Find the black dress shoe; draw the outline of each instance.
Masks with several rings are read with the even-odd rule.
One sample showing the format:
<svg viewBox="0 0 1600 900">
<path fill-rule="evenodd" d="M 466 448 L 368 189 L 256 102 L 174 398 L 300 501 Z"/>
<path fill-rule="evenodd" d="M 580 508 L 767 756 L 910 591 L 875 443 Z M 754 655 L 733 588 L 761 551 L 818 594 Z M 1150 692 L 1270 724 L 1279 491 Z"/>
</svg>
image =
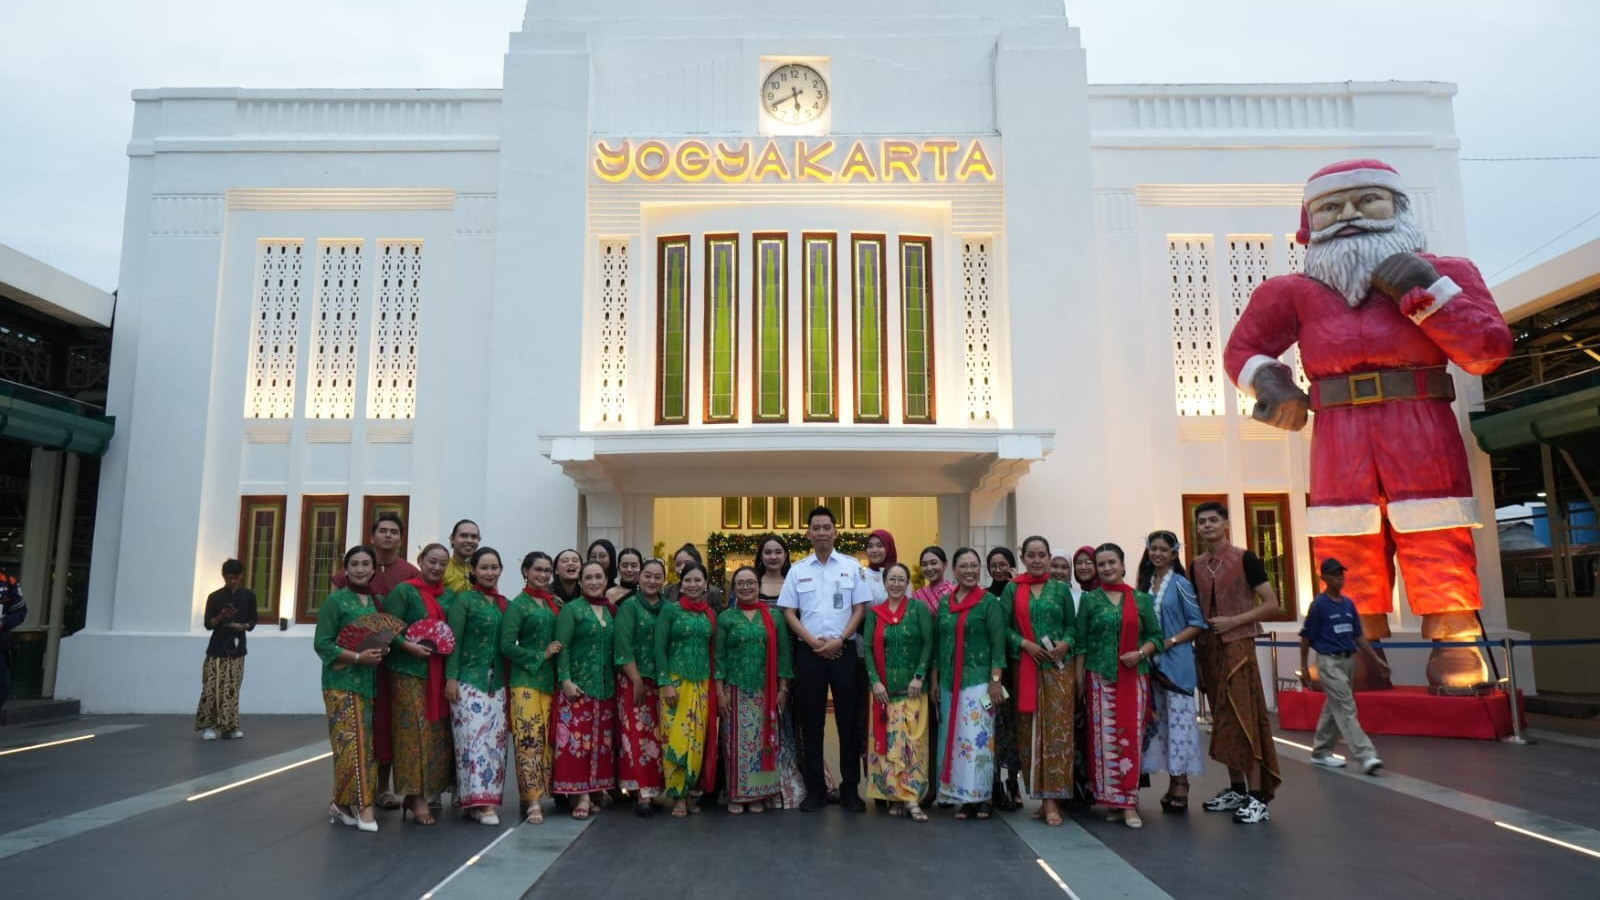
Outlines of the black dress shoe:
<svg viewBox="0 0 1600 900">
<path fill-rule="evenodd" d="M 865 803 L 860 796 L 854 793 L 841 793 L 840 804 L 842 808 L 851 812 L 865 812 L 867 808 Z"/>
<path fill-rule="evenodd" d="M 814 793 L 808 793 L 806 797 L 799 806 L 800 811 L 805 812 L 814 812 L 823 809 L 826 805 L 826 801 L 824 797 Z"/>
</svg>

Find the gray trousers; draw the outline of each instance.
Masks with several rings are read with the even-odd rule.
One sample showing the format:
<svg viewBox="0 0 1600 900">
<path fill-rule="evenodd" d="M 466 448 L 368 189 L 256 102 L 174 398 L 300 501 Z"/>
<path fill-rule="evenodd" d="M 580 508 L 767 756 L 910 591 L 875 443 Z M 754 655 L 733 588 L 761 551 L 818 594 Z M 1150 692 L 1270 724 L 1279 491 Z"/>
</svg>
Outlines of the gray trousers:
<svg viewBox="0 0 1600 900">
<path fill-rule="evenodd" d="M 1375 748 L 1357 719 L 1357 710 L 1353 694 L 1352 681 L 1355 665 L 1355 656 L 1323 656 L 1319 654 L 1317 660 L 1319 679 L 1326 697 L 1315 733 L 1312 754 L 1316 756 L 1325 756 L 1332 753 L 1341 732 L 1343 735 L 1351 758 L 1360 761 L 1377 756 Z"/>
</svg>

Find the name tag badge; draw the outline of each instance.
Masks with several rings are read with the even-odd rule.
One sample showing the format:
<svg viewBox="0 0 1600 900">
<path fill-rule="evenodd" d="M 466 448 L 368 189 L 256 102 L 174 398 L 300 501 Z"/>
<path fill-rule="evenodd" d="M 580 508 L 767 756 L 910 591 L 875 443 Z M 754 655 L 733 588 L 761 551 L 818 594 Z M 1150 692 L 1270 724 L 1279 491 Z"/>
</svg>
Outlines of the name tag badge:
<svg viewBox="0 0 1600 900">
<path fill-rule="evenodd" d="M 836 610 L 844 610 L 844 596 L 841 590 L 836 589 L 833 594 L 833 608 Z"/>
<path fill-rule="evenodd" d="M 1347 634 L 1352 632 L 1353 628 L 1352 623 L 1339 623 L 1334 626 L 1335 633 L 1340 634 Z"/>
</svg>

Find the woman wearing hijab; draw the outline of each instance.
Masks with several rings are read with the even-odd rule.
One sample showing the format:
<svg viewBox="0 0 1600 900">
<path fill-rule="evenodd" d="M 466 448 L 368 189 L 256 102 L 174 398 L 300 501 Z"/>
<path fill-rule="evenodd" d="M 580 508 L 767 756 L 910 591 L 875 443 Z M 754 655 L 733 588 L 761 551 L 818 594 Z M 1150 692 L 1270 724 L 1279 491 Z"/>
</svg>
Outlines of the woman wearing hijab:
<svg viewBox="0 0 1600 900">
<path fill-rule="evenodd" d="M 1017 775 L 1022 767 L 1022 759 L 1016 736 L 1016 700 L 1017 694 L 1016 675 L 1009 659 L 1002 655 L 999 661 L 1003 668 L 1002 683 L 1008 696 L 995 709 L 995 767 L 994 806 L 1003 811 L 1017 810 L 1022 807 Z M 998 598 L 1005 594 L 1017 567 L 1016 557 L 1010 548 L 996 547 L 988 552 L 986 567 L 990 576 L 989 593 Z"/>
<path fill-rule="evenodd" d="M 577 797 L 570 813 L 573 819 L 588 819 L 598 802 L 597 795 L 615 788 L 616 680 L 613 618 L 606 595 L 607 573 L 603 564 L 593 559 L 580 568 L 581 601 L 566 603 L 556 617 L 555 641 L 562 646 L 556 662 L 560 691 L 554 703 L 556 725 L 555 754 L 552 788 L 556 793 Z"/>
<path fill-rule="evenodd" d="M 406 639 L 402 634 L 393 645 L 400 651 L 388 657 L 392 703 L 391 713 L 394 788 L 403 795 L 406 811 L 419 826 L 435 824 L 429 801 L 455 783 L 449 706 L 444 693 L 446 656 L 434 654 L 430 647 Z M 424 547 L 417 559 L 420 575 L 396 586 L 385 600 L 385 610 L 410 624 L 426 619 L 445 623 L 451 594 L 442 581 L 451 553 L 443 544 L 434 543 Z"/>
<path fill-rule="evenodd" d="M 792 671 L 790 635 L 786 621 L 759 598 L 760 579 L 752 565 L 738 568 L 731 581 L 736 604 L 719 614 L 715 645 L 715 680 L 719 694 L 721 749 L 725 763 L 725 799 L 729 813 L 760 812 L 781 802 L 779 710 L 786 702 Z"/>
<path fill-rule="evenodd" d="M 975 549 L 963 547 L 952 556 L 958 587 L 942 602 L 937 621 L 938 664 L 935 685 L 945 709 L 945 722 L 938 731 L 938 801 L 961 805 L 954 818 L 991 818 L 994 780 L 994 710 L 1003 698 L 1001 677 L 1006 635 L 1005 616 L 997 600 L 978 585 L 983 562 Z"/>
<path fill-rule="evenodd" d="M 1078 702 L 1074 712 L 1074 778 L 1075 784 L 1074 799 L 1086 805 L 1095 803 L 1090 780 L 1090 767 L 1087 754 L 1089 749 L 1087 708 L 1083 700 L 1085 685 L 1080 672 L 1077 679 Z M 1071 559 L 1072 577 L 1069 585 L 1074 619 L 1081 608 L 1083 595 L 1100 587 L 1099 577 L 1096 572 L 1094 547 L 1086 545 L 1073 550 Z"/>
<path fill-rule="evenodd" d="M 1047 540 L 1036 534 L 1025 539 L 1021 546 L 1024 571 L 1012 581 L 1001 600 L 1002 607 L 1010 610 L 1008 644 L 1016 678 L 1016 740 L 1030 795 L 1042 802 L 1033 816 L 1054 827 L 1063 824 L 1058 802 L 1071 797 L 1073 790 L 1073 714 L 1077 690 L 1070 655 L 1077 636 L 1068 588 L 1049 576 L 1051 553 Z"/>
<path fill-rule="evenodd" d="M 1123 550 L 1109 542 L 1095 549 L 1095 563 L 1101 586 L 1085 595 L 1078 617 L 1079 644 L 1075 651 L 1086 672 L 1085 702 L 1088 707 L 1092 790 L 1098 802 L 1114 811 L 1108 820 L 1122 820 L 1129 828 L 1142 828 L 1137 806 L 1144 729 L 1147 710 L 1147 678 L 1151 658 L 1158 654 L 1164 638 L 1149 594 L 1136 591 L 1124 583 L 1125 569 Z"/>
<path fill-rule="evenodd" d="M 705 598 L 707 577 L 703 564 L 689 561 L 681 574 L 678 598 L 664 605 L 657 623 L 654 648 L 665 739 L 663 754 L 664 795 L 674 800 L 671 816 L 679 818 L 700 812 L 700 806 L 688 802 L 714 787 L 716 776 L 716 695 L 712 688 L 716 614 Z"/>
<path fill-rule="evenodd" d="M 873 698 L 869 720 L 867 791 L 870 798 L 890 802 L 889 814 L 923 822 L 929 819 L 919 804 L 928 787 L 928 698 L 924 690 L 932 658 L 935 637 L 933 616 L 922 603 L 907 597 L 911 573 L 905 565 L 895 561 L 885 571 L 886 601 L 867 609 L 863 632 L 868 648 L 868 672 Z"/>
<path fill-rule="evenodd" d="M 1152 678 L 1152 720 L 1143 755 L 1143 770 L 1147 775 L 1165 771 L 1170 777 L 1168 792 L 1159 800 L 1164 812 L 1186 813 L 1190 776 L 1204 773 L 1194 693 L 1198 681 L 1192 643 L 1208 626 L 1197 603 L 1197 595 L 1178 558 L 1179 542 L 1175 533 L 1158 529 L 1147 537 L 1146 550 L 1139 567 L 1138 588 L 1151 594 L 1164 639 Z"/>
<path fill-rule="evenodd" d="M 546 554 L 535 550 L 525 556 L 521 568 L 526 587 L 509 604 L 503 620 L 499 646 L 501 654 L 509 661 L 510 728 L 522 815 L 529 824 L 543 823 L 542 798 L 551 792 L 553 754 L 551 726 L 555 683 L 555 658 L 562 646 L 554 640 L 557 616 L 562 602 L 547 590 L 553 575 L 553 560 Z"/>
<path fill-rule="evenodd" d="M 660 794 L 663 787 L 662 746 L 657 673 L 654 651 L 655 630 L 665 602 L 661 594 L 665 579 L 665 563 L 658 559 L 651 559 L 642 563 L 638 576 L 638 591 L 621 603 L 616 616 L 615 656 L 618 669 L 618 713 L 619 721 L 618 776 L 619 788 L 633 793 L 636 800 L 635 814 L 642 818 L 654 817 L 653 798 Z"/>
<path fill-rule="evenodd" d="M 369 546 L 358 546 L 346 552 L 344 559 L 345 585 L 332 593 L 320 604 L 313 646 L 322 663 L 321 684 L 325 702 L 335 776 L 334 794 L 328 809 L 330 822 L 353 826 L 370 833 L 379 830 L 374 814 L 377 768 L 372 729 L 377 667 L 382 665 L 388 649 L 379 647 L 357 651 L 340 647 L 336 638 L 345 626 L 377 609 L 369 590 L 370 581 L 376 571 L 376 552 Z"/>
<path fill-rule="evenodd" d="M 506 768 L 507 725 L 504 658 L 499 654 L 499 641 L 507 599 L 496 589 L 504 566 L 495 549 L 481 546 L 471 557 L 469 574 L 473 588 L 457 595 L 450 605 L 447 621 L 456 638 L 456 649 L 447 659 L 445 693 L 450 702 L 456 761 L 457 796 L 465 815 L 485 825 L 499 825 L 497 810 L 503 797 Z"/>
</svg>

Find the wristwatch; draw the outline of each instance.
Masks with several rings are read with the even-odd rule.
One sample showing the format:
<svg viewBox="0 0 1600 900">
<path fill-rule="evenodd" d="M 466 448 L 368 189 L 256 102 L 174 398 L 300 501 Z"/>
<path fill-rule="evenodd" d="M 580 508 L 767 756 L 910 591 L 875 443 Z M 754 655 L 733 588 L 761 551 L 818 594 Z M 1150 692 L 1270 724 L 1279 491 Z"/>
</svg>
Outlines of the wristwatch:
<svg viewBox="0 0 1600 900">
<path fill-rule="evenodd" d="M 991 677 L 991 682 L 997 684 L 1002 681 L 1002 676 L 996 675 Z"/>
</svg>

